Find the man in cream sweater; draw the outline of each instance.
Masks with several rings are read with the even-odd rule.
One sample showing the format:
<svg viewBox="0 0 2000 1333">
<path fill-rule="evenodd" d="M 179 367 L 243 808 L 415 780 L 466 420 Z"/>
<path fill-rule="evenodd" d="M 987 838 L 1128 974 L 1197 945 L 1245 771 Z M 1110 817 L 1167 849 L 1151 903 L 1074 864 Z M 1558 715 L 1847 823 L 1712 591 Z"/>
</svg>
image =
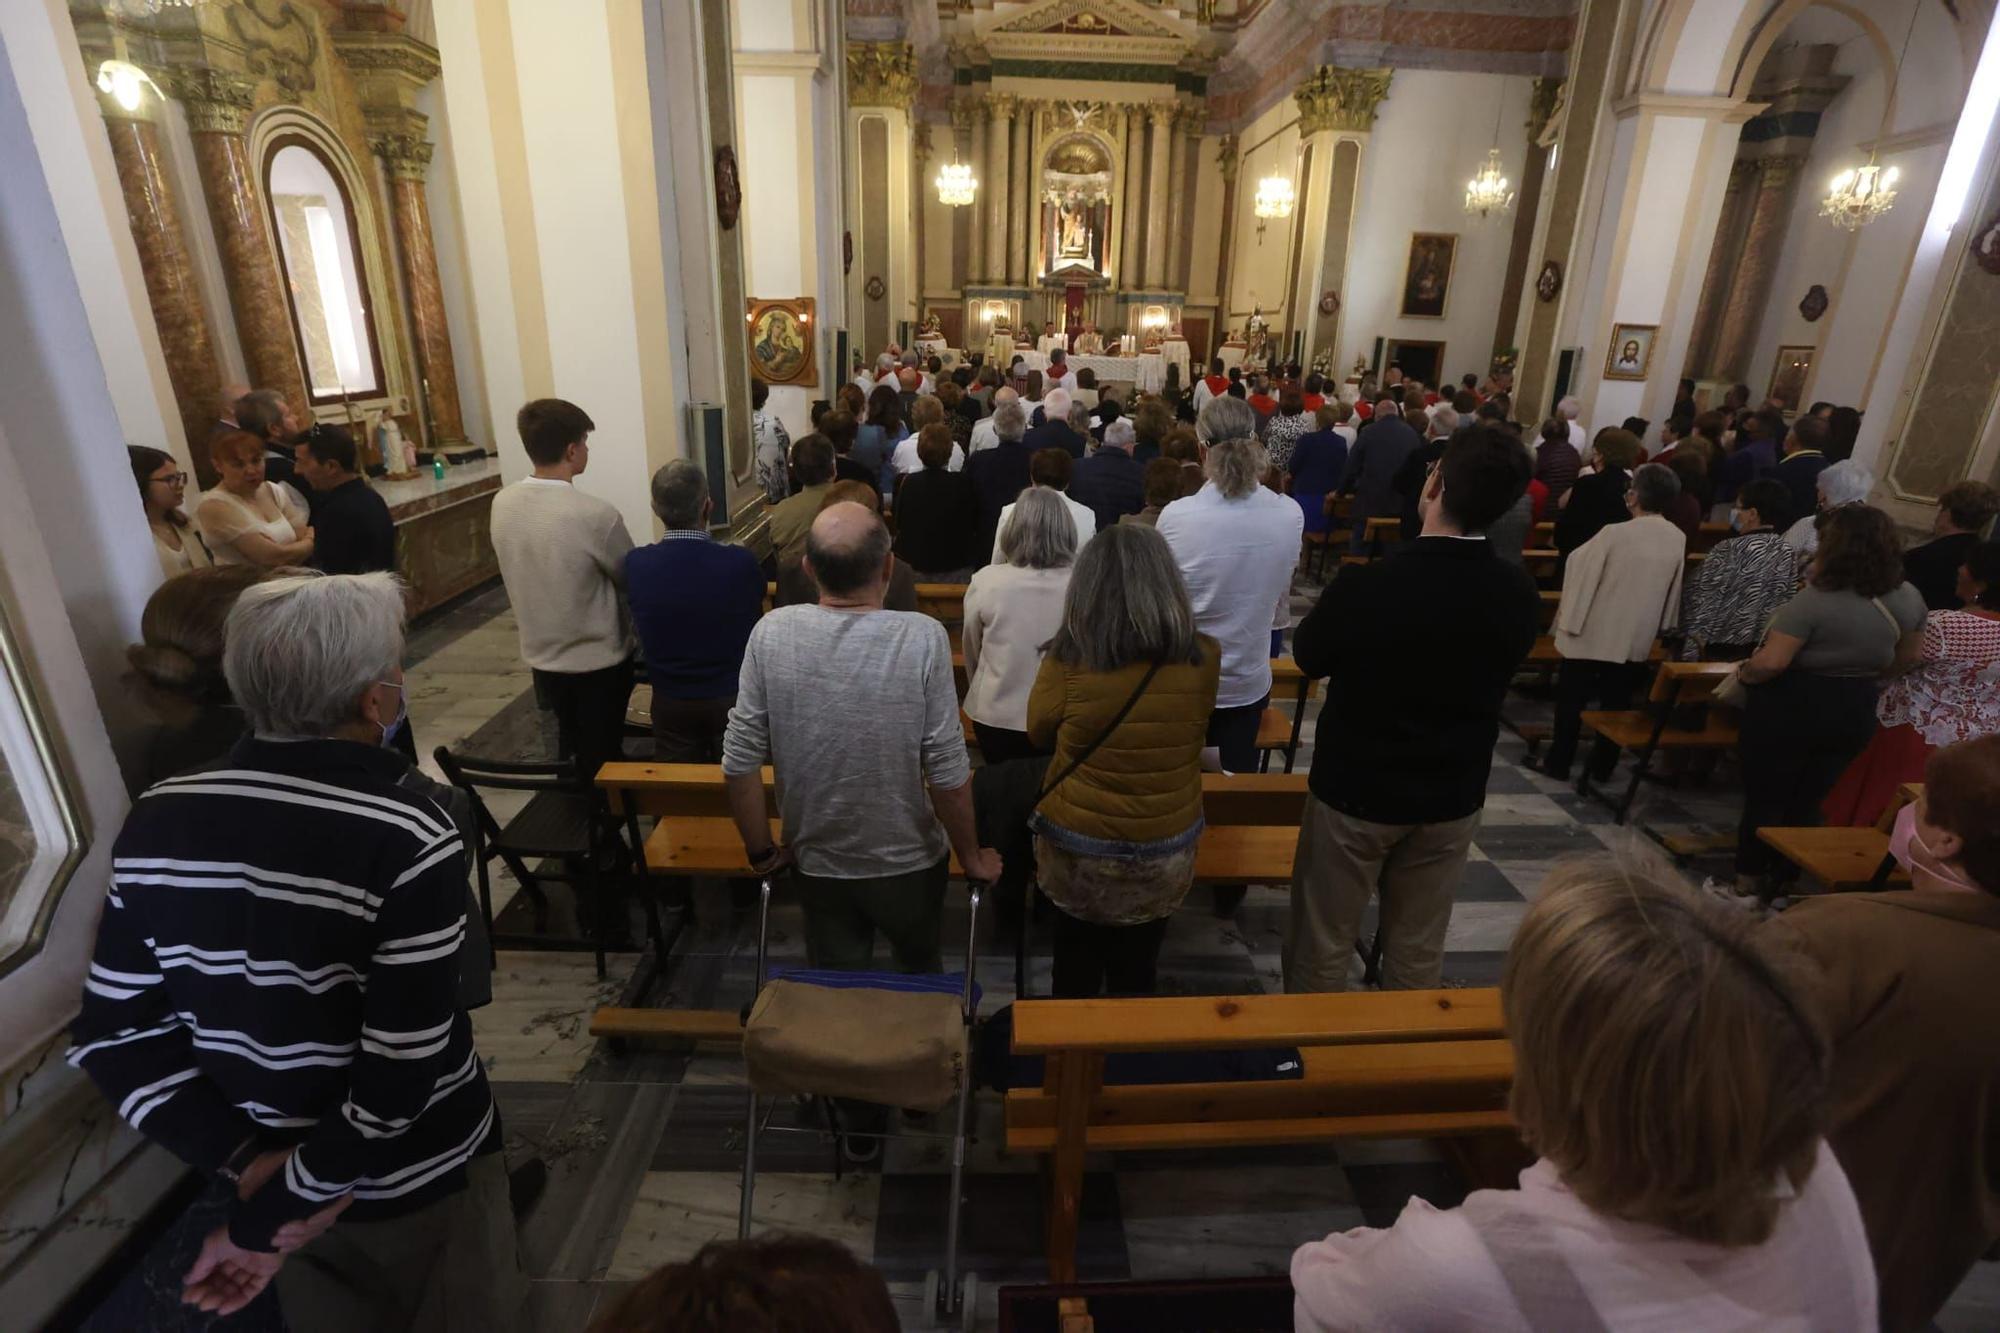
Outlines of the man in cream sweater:
<svg viewBox="0 0 2000 1333">
<path fill-rule="evenodd" d="M 623 589 L 624 559 L 634 544 L 618 512 L 611 504 L 576 489 L 572 481 L 588 467 L 588 436 L 595 424 L 579 407 L 557 398 L 529 401 L 517 415 L 517 429 L 534 468 L 533 474 L 499 491 L 491 510 L 491 538 L 518 626 L 523 659 L 532 668 L 539 697 L 557 716 L 560 753 L 578 758 L 587 774 L 621 756 L 623 720 L 633 680 L 634 633 Z"/>
</svg>

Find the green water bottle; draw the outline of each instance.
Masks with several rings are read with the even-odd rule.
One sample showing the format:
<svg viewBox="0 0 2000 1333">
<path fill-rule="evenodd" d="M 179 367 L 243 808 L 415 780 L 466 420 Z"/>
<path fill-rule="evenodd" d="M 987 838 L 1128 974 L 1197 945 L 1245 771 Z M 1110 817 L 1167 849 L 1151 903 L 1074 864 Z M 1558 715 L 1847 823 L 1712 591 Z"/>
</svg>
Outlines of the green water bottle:
<svg viewBox="0 0 2000 1333">
<path fill-rule="evenodd" d="M 433 457 L 433 474 L 434 480 L 441 482 L 445 480 L 446 472 L 446 464 L 441 454 Z"/>
</svg>

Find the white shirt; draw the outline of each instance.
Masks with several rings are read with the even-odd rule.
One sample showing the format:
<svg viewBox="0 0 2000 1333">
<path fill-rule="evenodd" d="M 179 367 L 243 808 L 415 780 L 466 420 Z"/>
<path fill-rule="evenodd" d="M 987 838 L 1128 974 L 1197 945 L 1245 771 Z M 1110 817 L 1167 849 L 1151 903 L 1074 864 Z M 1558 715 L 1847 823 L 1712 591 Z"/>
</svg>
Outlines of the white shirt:
<svg viewBox="0 0 2000 1333">
<path fill-rule="evenodd" d="M 1247 497 L 1226 499 L 1211 481 L 1195 495 L 1171 503 L 1162 511 L 1156 528 L 1168 544 L 1187 583 L 1199 631 L 1218 639 L 1223 653 L 1216 708 L 1252 705 L 1270 693 L 1270 631 L 1290 623 L 1291 576 L 1297 562 L 1303 529 L 1303 510 L 1290 498 L 1260 485 Z"/>
<path fill-rule="evenodd" d="M 906 436 L 896 445 L 892 457 L 892 465 L 898 474 L 914 473 L 922 469 L 923 465 L 917 452 L 918 436 L 914 434 Z M 962 470 L 965 460 L 965 452 L 954 442 L 952 454 L 947 470 L 953 472 Z"/>
<path fill-rule="evenodd" d="M 1349 449 L 1352 450 L 1357 441 L 1358 435 L 1358 428 L 1351 424 L 1336 424 L 1331 430 L 1344 439 Z"/>
<path fill-rule="evenodd" d="M 1865 1233 L 1850 1183 L 1823 1141 L 1811 1174 L 1796 1192 L 1782 1182 L 1775 1191 L 1784 1197 L 1772 1235 L 1761 1244 L 1729 1248 L 1687 1239 L 1661 1227 L 1605 1217 L 1581 1202 L 1546 1160 L 1520 1173 L 1519 1190 L 1478 1190 L 1457 1209 L 1441 1210 L 1414 1198 L 1390 1229 L 1355 1228 L 1300 1247 L 1291 1260 L 1296 1329 L 1303 1333 L 1342 1329 L 1477 1329 L 1505 1333 L 1574 1328 L 1720 1333 L 1853 1333 L 1877 1327 L 1877 1287 Z"/>
<path fill-rule="evenodd" d="M 990 412 L 975 423 L 971 434 L 968 453 L 975 453 L 995 447 L 999 444 L 993 415 Z"/>
<path fill-rule="evenodd" d="M 1053 368 L 1044 372 L 1045 391 L 1059 387 L 1073 395 L 1078 388 L 1075 371 L 1068 369 L 1065 361 L 1065 373 L 1059 376 L 1053 373 Z"/>
<path fill-rule="evenodd" d="M 1579 421 L 1571 420 L 1567 422 L 1570 443 L 1577 451 L 1580 457 L 1587 458 L 1589 453 L 1586 433 Z"/>
<path fill-rule="evenodd" d="M 1075 524 L 1077 553 L 1080 557 L 1083 546 L 1094 536 L 1096 529 L 1096 517 L 1093 510 L 1071 499 L 1065 494 L 1062 498 Z M 1016 505 L 1010 503 L 1001 509 L 996 529 L 996 535 L 990 561 L 994 565 L 1004 564 L 1004 559 L 1001 553 L 1001 539 L 1007 529 Z"/>
<path fill-rule="evenodd" d="M 491 541 L 517 624 L 523 658 L 530 667 L 549 672 L 584 673 L 611 667 L 631 656 L 635 642 L 623 589 L 625 556 L 634 546 L 618 510 L 603 500 L 578 490 L 570 482 L 529 476 L 496 493 L 490 515 Z"/>
<path fill-rule="evenodd" d="M 1045 355 L 1051 351 L 1060 349 L 1067 351 L 1068 345 L 1066 336 L 1059 332 L 1040 335 L 1036 343 L 1036 350 Z"/>
<path fill-rule="evenodd" d="M 963 708 L 972 719 L 991 727 L 1025 731 L 1028 699 L 1042 660 L 1042 648 L 1059 629 L 1072 567 L 1041 570 L 994 563 L 975 572 L 964 594 L 963 643 L 968 682 Z"/>
</svg>

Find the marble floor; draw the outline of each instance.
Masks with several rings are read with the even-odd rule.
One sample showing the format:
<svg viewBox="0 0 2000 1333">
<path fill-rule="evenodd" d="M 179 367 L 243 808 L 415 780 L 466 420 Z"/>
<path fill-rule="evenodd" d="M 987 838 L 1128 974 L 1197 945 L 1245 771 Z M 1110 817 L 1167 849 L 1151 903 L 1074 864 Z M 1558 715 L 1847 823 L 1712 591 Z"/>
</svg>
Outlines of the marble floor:
<svg viewBox="0 0 2000 1333">
<path fill-rule="evenodd" d="M 590 1012 L 625 990 L 638 956 L 616 953 L 602 981 L 585 952 L 502 950 L 491 1005 L 474 1012 L 475 1033 L 506 1122 L 510 1162 L 537 1154 L 550 1165 L 549 1189 L 520 1227 L 536 1333 L 578 1331 L 629 1282 L 735 1230 L 744 1102 L 741 1060 L 733 1053 L 636 1047 L 615 1051 L 587 1035 Z M 1092 1157 L 1087 1164 L 1079 1254 L 1086 1280 L 1280 1274 L 1300 1241 L 1356 1225 L 1389 1225 L 1413 1195 L 1449 1207 L 1465 1187 L 1428 1143 L 1377 1143 Z M 1446 985 L 1494 985 L 1510 937 L 1552 862 L 1581 853 L 1658 856 L 1648 833 L 1727 834 L 1736 813 L 1734 775 L 1725 767 L 1701 790 L 1644 787 L 1630 827 L 1617 827 L 1606 808 L 1518 766 L 1524 743 L 1503 731 L 1489 783 L 1489 799 L 1447 939 Z M 928 1326 L 920 1307 L 925 1271 L 940 1265 L 948 1160 L 946 1115 L 902 1123 L 879 1161 L 834 1176 L 832 1141 L 818 1133 L 759 1136 L 758 1225 L 801 1228 L 837 1238 L 882 1270 L 910 1329 Z M 411 635 L 410 720 L 425 755 L 441 744 L 496 758 L 550 752 L 503 592 L 494 587 L 447 610 Z M 960 1266 L 979 1275 L 978 1328 L 995 1327 L 994 1285 L 1045 1280 L 1036 1163 L 1001 1152 L 998 1098 L 976 1099 Z M 1254 887 L 1231 915 L 1218 919 L 1202 889 L 1173 918 L 1161 959 L 1162 989 L 1192 995 L 1280 990 L 1279 952 L 1288 910 L 1284 889 Z M 737 1008 L 753 994 L 755 915 L 718 885 L 698 911 L 680 910 L 675 947 L 644 1000 L 663 1006 Z M 2000 1328 L 2000 1265 L 1980 1265 L 1939 1323 L 1946 1330 Z M 1012 942 L 986 937 L 977 960 L 987 1014 L 1013 999 Z M 779 962 L 803 960 L 800 908 L 782 897 L 772 911 L 771 954 Z M 1516 691 L 1507 708 L 1515 724 L 1547 721 L 1548 701 Z M 943 931 L 949 960 L 966 934 L 963 899 L 954 899 Z M 1046 995 L 1048 945 L 1040 934 L 1029 989 Z M 1727 856 L 1682 867 L 1692 876 L 1725 868 Z M 502 917 L 514 885 L 503 873 L 494 886 Z M 1311 704 L 1298 768 L 1310 764 Z M 1301 584 L 1294 609 L 1302 616 L 1314 590 Z"/>
</svg>

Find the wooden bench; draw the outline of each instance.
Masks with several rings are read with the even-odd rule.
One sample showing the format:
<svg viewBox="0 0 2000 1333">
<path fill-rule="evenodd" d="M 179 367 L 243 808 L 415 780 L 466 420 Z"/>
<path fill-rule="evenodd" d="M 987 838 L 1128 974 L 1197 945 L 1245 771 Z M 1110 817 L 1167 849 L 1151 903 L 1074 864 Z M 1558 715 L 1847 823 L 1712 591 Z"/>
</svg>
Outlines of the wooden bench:
<svg viewBox="0 0 2000 1333">
<path fill-rule="evenodd" d="M 1012 1088 L 1005 1099 L 1007 1150 L 1048 1156 L 1045 1245 L 1052 1281 L 1072 1282 L 1085 1153 L 1096 1151 L 1252 1146 L 1372 1138 L 1500 1136 L 1524 1165 L 1505 1102 L 1513 1071 L 1511 1050 L 1503 1037 L 1497 989 L 1318 994 L 1019 1001 L 1013 1007 L 1013 1052 L 1046 1059 L 1041 1086 Z M 1298 1046 L 1304 1074 L 1297 1080 L 1151 1085 L 1104 1085 L 1105 1056 L 1125 1052 L 1238 1050 Z"/>
<path fill-rule="evenodd" d="M 1908 887 L 1910 878 L 1889 853 L 1889 838 L 1900 809 L 1921 796 L 1922 783 L 1901 784 L 1896 796 L 1873 827 L 1771 827 L 1757 829 L 1759 840 L 1832 892 Z"/>
<path fill-rule="evenodd" d="M 1578 784 L 1584 793 L 1606 801 L 1616 812 L 1616 823 L 1624 824 L 1654 756 L 1662 750 L 1712 750 L 1732 748 L 1739 742 L 1740 720 L 1734 711 L 1707 706 L 1698 727 L 1675 726 L 1675 711 L 1682 707 L 1710 704 L 1716 687 L 1735 671 L 1735 663 L 1703 662 L 1661 662 L 1642 710 L 1586 711 L 1580 716 L 1583 731 L 1601 736 L 1637 756 L 1623 799 L 1612 802 L 1592 786 L 1587 771 Z"/>
<path fill-rule="evenodd" d="M 919 583 L 915 587 L 919 611 L 950 625 L 962 624 L 965 584 Z M 776 582 L 766 582 L 764 609 L 767 613 L 774 608 L 777 589 Z"/>
<path fill-rule="evenodd" d="M 614 814 L 625 822 L 632 845 L 638 849 L 641 873 L 666 877 L 750 878 L 754 876 L 729 808 L 725 779 L 719 765 L 627 763 L 604 764 L 595 779 Z M 1196 852 L 1195 879 L 1202 884 L 1227 885 L 1289 882 L 1308 792 L 1305 774 L 1203 774 L 1204 831 Z M 627 1038 L 672 1036 L 708 1040 L 721 1020 L 699 1019 L 692 1030 L 674 1026 L 675 1020 L 647 1016 L 671 1010 L 600 1010 L 590 1029 L 597 1036 Z M 781 838 L 772 768 L 761 770 L 773 841 Z M 652 834 L 642 837 L 637 820 L 642 815 L 657 818 Z M 951 857 L 951 875 L 963 875 L 955 851 Z"/>
</svg>

